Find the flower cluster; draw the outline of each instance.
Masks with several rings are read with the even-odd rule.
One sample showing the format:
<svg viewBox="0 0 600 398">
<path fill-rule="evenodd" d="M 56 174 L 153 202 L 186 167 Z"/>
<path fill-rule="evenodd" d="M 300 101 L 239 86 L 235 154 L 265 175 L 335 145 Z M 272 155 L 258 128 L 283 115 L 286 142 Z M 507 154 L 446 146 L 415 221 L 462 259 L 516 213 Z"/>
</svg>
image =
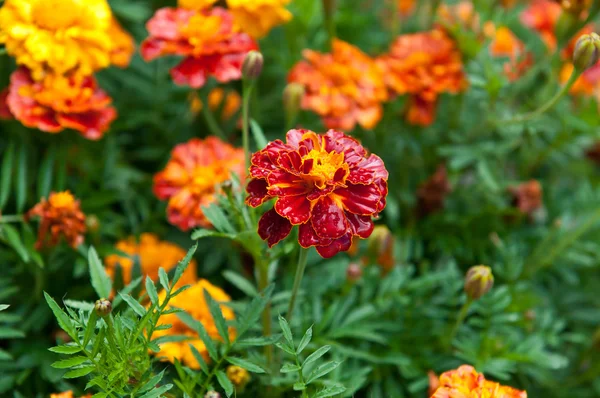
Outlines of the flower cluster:
<svg viewBox="0 0 600 398">
<path fill-rule="evenodd" d="M 244 174 L 244 155 L 243 150 L 235 148 L 215 137 L 209 137 L 203 140 L 199 139 L 193 139 L 183 144 L 178 145 L 173 149 L 171 157 L 164 170 L 154 176 L 154 193 L 160 200 L 168 200 L 167 213 L 169 222 L 185 231 L 198 226 L 209 227 L 210 223 L 204 215 L 202 207 L 214 203 L 217 191 L 215 186 L 229 179 L 232 172 L 243 178 Z"/>
<path fill-rule="evenodd" d="M 411 124 L 426 126 L 434 122 L 437 99 L 441 93 L 457 93 L 463 91 L 467 85 L 460 53 L 452 39 L 441 29 L 435 29 L 430 31 L 403 35 L 399 36 L 393 43 L 388 54 L 381 56 L 378 61 L 383 70 L 386 84 L 392 93 L 402 95 L 407 94 L 411 95 L 407 119 Z"/>
<path fill-rule="evenodd" d="M 250 173 L 252 178 L 247 187 L 248 196 L 245 202 L 254 208 L 271 199 L 276 198 L 274 208 L 266 212 L 259 221 L 259 234 L 271 247 L 286 237 L 294 224 L 299 226 L 299 244 L 305 248 L 315 246 L 318 253 L 326 259 L 341 251 L 346 251 L 350 248 L 353 236 L 368 238 L 374 227 L 372 217 L 377 215 L 384 209 L 386 202 L 388 173 L 380 157 L 366 151 L 357 141 L 341 132 L 332 130 L 322 135 L 306 130 L 290 130 L 287 134 L 285 143 L 279 140 L 269 143 L 264 149 L 252 155 Z"/>
<path fill-rule="evenodd" d="M 168 314 L 160 317 L 158 325 L 173 325 L 170 329 L 156 331 L 152 337 L 156 338 L 171 335 L 182 335 L 189 336 L 190 340 L 169 342 L 160 344 L 160 352 L 156 355 L 172 362 L 176 359 L 182 362 L 187 366 L 198 370 L 200 366 L 193 353 L 190 345 L 194 347 L 203 357 L 206 362 L 210 360 L 206 347 L 195 331 L 188 326 L 175 314 Z M 220 288 L 203 279 L 200 279 L 188 289 L 173 298 L 169 303 L 169 308 L 179 308 L 184 310 L 195 319 L 203 324 L 209 336 L 214 339 L 220 339 L 219 334 L 204 296 L 204 290 L 216 301 L 221 303 L 230 301 L 230 297 Z M 221 304 L 220 308 L 224 318 L 228 320 L 234 319 L 234 312 L 225 305 Z M 232 340 L 235 336 L 234 328 L 229 328 L 229 335 Z M 166 293 L 162 292 L 159 296 L 159 302 L 163 301 Z"/>
<path fill-rule="evenodd" d="M 310 50 L 304 50 L 303 55 L 306 60 L 300 62 L 293 67 L 289 74 L 288 81 L 304 85 L 305 93 L 302 100 L 302 108 L 312 110 L 321 116 L 326 127 L 334 129 L 352 130 L 357 123 L 368 130 L 374 128 L 384 114 L 382 104 L 387 98 L 387 92 L 381 71 L 373 60 L 357 48 L 343 41 L 337 39 L 332 42 L 332 52 L 328 54 L 323 54 Z"/>
<path fill-rule="evenodd" d="M 45 246 L 53 247 L 57 245 L 62 237 L 65 239 L 69 245 L 75 248 L 83 242 L 86 230 L 85 217 L 80 208 L 80 202 L 68 191 L 56 193 L 52 192 L 49 196 L 48 201 L 44 198 L 29 211 L 26 216 L 27 219 L 35 216 L 40 218 L 40 224 L 38 232 L 38 238 L 35 245 L 36 249 L 40 249 Z"/>
<path fill-rule="evenodd" d="M 502 398 L 527 398 L 527 393 L 492 381 L 486 380 L 483 374 L 479 373 L 471 366 L 467 365 L 463 365 L 456 369 L 443 373 L 439 378 L 439 386 L 430 398 L 465 398 L 469 397 Z"/>
<path fill-rule="evenodd" d="M 126 67 L 134 50 L 134 40 L 122 29 L 114 17 L 106 0 L 93 0 L 84 2 L 79 0 L 6 0 L 0 10 L 0 43 L 4 44 L 8 54 L 14 57 L 20 67 L 12 74 L 6 104 L 12 116 L 28 127 L 34 127 L 46 132 L 56 133 L 68 128 L 76 130 L 89 139 L 99 139 L 116 116 L 116 111 L 110 107 L 111 98 L 97 87 L 93 73 L 111 65 Z"/>
</svg>

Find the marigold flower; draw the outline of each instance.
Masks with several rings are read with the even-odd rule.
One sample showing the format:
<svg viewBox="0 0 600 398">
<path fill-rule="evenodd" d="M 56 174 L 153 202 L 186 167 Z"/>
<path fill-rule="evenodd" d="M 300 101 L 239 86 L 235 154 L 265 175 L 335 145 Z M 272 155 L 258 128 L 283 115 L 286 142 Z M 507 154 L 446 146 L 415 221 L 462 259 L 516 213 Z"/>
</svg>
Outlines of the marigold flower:
<svg viewBox="0 0 600 398">
<path fill-rule="evenodd" d="M 438 96 L 443 93 L 457 93 L 464 90 L 467 85 L 460 53 L 451 39 L 445 32 L 439 29 L 429 31 L 399 36 L 391 46 L 389 53 L 379 58 L 378 63 L 383 70 L 386 84 L 393 93 L 401 95 L 408 94 L 412 95 L 411 104 L 407 117 L 410 123 L 421 125 L 427 125 L 432 123 L 434 119 L 435 106 Z"/>
<path fill-rule="evenodd" d="M 122 66 L 128 63 L 129 56 L 133 51 L 133 41 L 114 21 L 110 8 L 106 0 L 6 0 L 0 11 L 0 43 L 5 44 L 7 52 L 16 59 L 17 63 L 31 69 L 33 79 L 38 80 L 44 78 L 46 71 L 60 74 L 77 72 L 87 76 L 98 70 L 108 67 L 112 61 Z"/>
<path fill-rule="evenodd" d="M 306 60 L 300 62 L 293 67 L 288 76 L 288 81 L 302 84 L 305 88 L 305 93 L 302 100 L 302 107 L 313 111 L 321 116 L 326 127 L 335 129 L 350 130 L 354 129 L 356 123 L 367 129 L 373 129 L 380 120 L 383 114 L 382 102 L 387 99 L 387 93 L 381 70 L 377 66 L 374 61 L 356 47 L 335 38 L 332 45 L 332 54 L 322 54 L 312 50 L 304 50 L 303 55 Z"/>
<path fill-rule="evenodd" d="M 331 130 L 321 136 L 309 130 L 290 130 L 286 136 L 286 144 L 279 140 L 274 141 L 252 156 L 250 172 L 252 178 L 247 187 L 248 196 L 245 202 L 254 208 L 271 199 L 276 198 L 274 208 L 264 214 L 259 222 L 259 235 L 271 247 L 286 237 L 294 224 L 299 226 L 299 244 L 305 248 L 313 246 L 322 257 L 329 258 L 341 251 L 348 251 L 354 234 L 364 239 L 370 236 L 374 228 L 372 217 L 377 215 L 384 209 L 386 202 L 388 173 L 381 158 L 373 154 L 369 155 L 359 142 L 339 131 Z"/>
<path fill-rule="evenodd" d="M 61 237 L 65 239 L 69 245 L 75 248 L 83 242 L 86 229 L 85 220 L 85 216 L 80 208 L 80 202 L 68 191 L 55 193 L 55 192 L 50 193 L 48 200 L 44 198 L 29 211 L 26 215 L 26 219 L 36 216 L 40 218 L 40 223 L 38 233 L 38 238 L 35 245 L 36 249 L 40 249 L 44 246 L 52 247 L 57 245 Z"/>
<path fill-rule="evenodd" d="M 527 392 L 518 390 L 511 387 L 503 386 L 495 382 L 486 380 L 483 374 L 477 373 L 473 367 L 468 365 L 463 365 L 455 370 L 448 371 L 442 374 L 439 379 L 440 386 L 430 398 L 468 398 L 472 397 L 491 398 L 527 398 Z"/>
<path fill-rule="evenodd" d="M 178 0 L 177 4 L 178 4 L 179 7 L 188 9 L 193 10 L 201 10 L 209 8 L 218 0 Z"/>
<path fill-rule="evenodd" d="M 222 83 L 241 78 L 241 67 L 246 54 L 250 51 L 258 49 L 257 45 L 248 34 L 238 32 L 234 24 L 232 15 L 225 9 L 218 7 L 204 10 L 192 10 L 180 8 L 163 8 L 158 10 L 146 25 L 150 35 L 142 44 L 141 51 L 143 58 L 147 61 L 166 55 L 180 55 L 185 56 L 184 60 L 170 71 L 175 84 L 188 85 L 194 88 L 202 87 L 209 76 L 213 76 Z"/>
<path fill-rule="evenodd" d="M 292 0 L 227 0 L 228 8 L 233 15 L 236 23 L 241 29 L 252 37 L 258 39 L 266 36 L 273 27 L 286 23 L 292 19 L 292 14 L 284 7 Z"/>
<path fill-rule="evenodd" d="M 10 89 L 6 88 L 0 91 L 0 119 L 6 120 L 10 120 L 14 118 L 8 106 L 7 102 L 7 98 L 9 93 L 9 90 Z"/>
<path fill-rule="evenodd" d="M 235 365 L 231 365 L 227 367 L 226 372 L 227 377 L 232 383 L 235 386 L 239 389 L 243 389 L 250 380 L 250 376 L 247 370 Z"/>
<path fill-rule="evenodd" d="M 224 121 L 230 120 L 234 116 L 237 114 L 241 107 L 242 98 L 238 92 L 234 90 L 226 90 L 221 87 L 213 88 L 208 95 L 208 105 L 210 110 L 214 112 L 221 110 L 220 118 Z M 190 93 L 190 106 L 193 113 L 196 114 L 200 112 L 203 108 L 203 104 L 197 93 L 194 91 Z"/>
<path fill-rule="evenodd" d="M 450 5 L 446 4 L 440 4 L 438 11 L 440 22 L 446 26 L 458 26 L 478 33 L 481 30 L 480 25 L 480 18 L 474 7 L 472 2 L 464 0 L 458 3 Z"/>
<path fill-rule="evenodd" d="M 447 171 L 445 165 L 442 164 L 437 167 L 436 172 L 420 185 L 417 191 L 417 202 L 418 212 L 421 217 L 438 211 L 444 208 L 445 197 L 453 190 L 447 178 Z"/>
<path fill-rule="evenodd" d="M 554 31 L 561 13 L 561 8 L 559 4 L 550 0 L 532 0 L 527 7 L 521 14 L 521 22 L 527 27 L 538 32 L 549 50 L 554 50 L 557 44 L 557 40 Z"/>
<path fill-rule="evenodd" d="M 399 12 L 401 16 L 406 16 L 410 15 L 414 11 L 416 0 L 392 0 L 397 2 L 398 12 Z"/>
<path fill-rule="evenodd" d="M 542 207 L 543 202 L 542 193 L 542 185 L 536 180 L 530 180 L 530 181 L 522 183 L 514 187 L 510 187 L 509 191 L 513 197 L 513 206 L 517 207 L 522 213 L 531 215 L 536 210 Z"/>
<path fill-rule="evenodd" d="M 112 99 L 103 90 L 99 88 L 94 77 L 90 76 L 73 75 L 69 76 L 52 74 L 46 74 L 42 80 L 35 81 L 28 69 L 22 67 L 12 72 L 7 101 L 8 107 L 13 116 L 25 126 L 35 128 L 48 133 L 57 133 L 69 128 L 77 131 L 84 137 L 91 140 L 100 139 L 109 127 L 111 122 L 116 118 L 116 110 L 110 106 Z"/>
<path fill-rule="evenodd" d="M 66 391 L 66 392 L 50 394 L 50 398 L 74 398 L 74 395 L 72 391 Z M 87 395 L 80 396 L 80 398 L 90 398 L 93 396 L 90 394 L 85 394 Z"/>
<path fill-rule="evenodd" d="M 200 367 L 189 345 L 194 346 L 207 362 L 210 360 L 206 347 L 195 331 L 182 322 L 176 314 L 168 314 L 160 317 L 158 324 L 172 324 L 171 329 L 154 331 L 154 338 L 169 335 L 188 335 L 192 340 L 164 343 L 159 345 L 161 350 L 157 355 L 162 357 L 166 360 L 172 362 L 177 359 L 193 369 L 199 369 Z M 205 290 L 214 300 L 221 303 L 230 301 L 230 297 L 220 288 L 213 285 L 205 279 L 200 279 L 190 288 L 170 300 L 168 307 L 172 307 L 184 309 L 191 316 L 202 324 L 211 338 L 219 340 L 219 334 L 207 304 L 204 297 Z M 233 320 L 235 316 L 233 311 L 225 305 L 220 305 L 223 316 L 226 320 Z M 236 336 L 234 328 L 229 328 L 230 340 Z M 162 302 L 166 296 L 166 292 L 160 292 L 158 301 Z"/>
<path fill-rule="evenodd" d="M 132 273 L 135 262 L 137 256 L 140 267 L 141 274 L 144 278 L 148 276 L 154 281 L 158 281 L 158 272 L 160 267 L 168 271 L 172 269 L 177 265 L 179 261 L 185 257 L 186 251 L 179 246 L 167 241 L 161 241 L 157 235 L 149 233 L 145 233 L 140 236 L 139 241 L 134 237 L 119 241 L 115 246 L 116 249 L 130 256 L 125 256 L 117 254 L 106 256 L 105 263 L 107 273 L 114 281 L 117 271 L 117 267 L 120 267 L 123 283 L 126 285 L 130 283 L 132 279 Z M 178 282 L 178 287 L 192 283 L 196 280 L 196 261 L 192 260 Z"/>
<path fill-rule="evenodd" d="M 168 200 L 167 215 L 169 222 L 185 231 L 195 227 L 210 227 L 210 223 L 204 215 L 202 207 L 207 206 L 215 201 L 215 185 L 230 179 L 232 172 L 243 178 L 244 172 L 244 154 L 242 149 L 235 148 L 215 137 L 209 137 L 203 140 L 199 139 L 192 139 L 186 143 L 178 145 L 173 149 L 171 157 L 164 170 L 155 175 L 153 191 L 160 200 Z"/>
<path fill-rule="evenodd" d="M 533 63 L 533 58 L 531 54 L 526 52 L 524 43 L 520 40 L 506 27 L 498 27 L 493 34 L 494 36 L 489 48 L 491 55 L 498 57 L 504 57 L 508 58 L 508 62 L 504 64 L 504 72 L 510 81 L 517 80 Z"/>
</svg>

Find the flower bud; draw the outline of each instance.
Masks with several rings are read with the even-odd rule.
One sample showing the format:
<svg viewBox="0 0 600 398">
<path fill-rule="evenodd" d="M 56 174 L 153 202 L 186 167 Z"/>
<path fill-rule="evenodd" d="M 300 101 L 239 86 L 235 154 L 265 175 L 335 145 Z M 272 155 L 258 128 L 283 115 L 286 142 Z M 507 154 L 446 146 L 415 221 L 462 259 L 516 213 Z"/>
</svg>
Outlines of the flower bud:
<svg viewBox="0 0 600 398">
<path fill-rule="evenodd" d="M 368 253 L 370 258 L 383 268 L 383 270 L 387 272 L 393 268 L 395 264 L 394 253 L 394 239 L 393 235 L 386 225 L 377 225 L 374 229 L 368 243 Z"/>
<path fill-rule="evenodd" d="M 596 64 L 598 62 L 600 55 L 600 37 L 594 32 L 580 36 L 575 45 L 573 53 L 573 63 L 576 69 L 581 72 Z"/>
<path fill-rule="evenodd" d="M 217 392 L 213 390 L 209 391 L 204 395 L 204 398 L 221 398 L 220 394 Z"/>
<path fill-rule="evenodd" d="M 494 282 L 494 278 L 490 267 L 482 265 L 478 265 L 470 268 L 466 274 L 464 288 L 466 293 L 470 299 L 477 300 L 488 292 L 492 287 Z"/>
<path fill-rule="evenodd" d="M 362 276 L 362 268 L 359 264 L 355 263 L 350 263 L 347 268 L 346 273 L 347 280 L 350 282 L 355 282 L 359 280 Z"/>
<path fill-rule="evenodd" d="M 89 231 L 93 232 L 97 232 L 99 228 L 100 224 L 100 222 L 97 216 L 93 214 L 87 216 L 85 222 L 87 227 Z"/>
<path fill-rule="evenodd" d="M 102 298 L 98 300 L 97 300 L 95 304 L 95 310 L 98 316 L 102 317 L 106 317 L 110 314 L 112 310 L 112 305 L 111 303 L 108 299 Z"/>
<path fill-rule="evenodd" d="M 296 117 L 300 109 L 301 105 L 302 97 L 304 96 L 305 90 L 304 86 L 299 83 L 289 83 L 285 88 L 283 92 L 283 102 L 285 114 L 288 121 L 293 121 Z"/>
<path fill-rule="evenodd" d="M 259 77 L 262 71 L 264 61 L 263 56 L 260 52 L 254 50 L 249 52 L 244 59 L 242 66 L 242 75 L 244 79 L 253 80 Z"/>
<path fill-rule="evenodd" d="M 226 372 L 227 378 L 239 389 L 243 389 L 250 379 L 250 376 L 247 370 L 235 365 L 231 365 L 227 367 Z"/>
</svg>

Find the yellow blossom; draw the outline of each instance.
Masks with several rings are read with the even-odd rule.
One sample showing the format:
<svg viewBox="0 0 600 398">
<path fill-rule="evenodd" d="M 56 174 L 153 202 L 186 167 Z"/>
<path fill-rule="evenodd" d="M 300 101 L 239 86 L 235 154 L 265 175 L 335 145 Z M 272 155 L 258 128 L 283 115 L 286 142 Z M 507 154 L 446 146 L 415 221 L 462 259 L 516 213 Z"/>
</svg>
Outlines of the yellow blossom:
<svg viewBox="0 0 600 398">
<path fill-rule="evenodd" d="M 227 4 L 230 11 L 233 15 L 236 23 L 242 30 L 251 36 L 256 39 L 266 36 L 273 27 L 287 22 L 292 19 L 292 15 L 285 7 L 291 0 L 227 0 Z"/>
</svg>

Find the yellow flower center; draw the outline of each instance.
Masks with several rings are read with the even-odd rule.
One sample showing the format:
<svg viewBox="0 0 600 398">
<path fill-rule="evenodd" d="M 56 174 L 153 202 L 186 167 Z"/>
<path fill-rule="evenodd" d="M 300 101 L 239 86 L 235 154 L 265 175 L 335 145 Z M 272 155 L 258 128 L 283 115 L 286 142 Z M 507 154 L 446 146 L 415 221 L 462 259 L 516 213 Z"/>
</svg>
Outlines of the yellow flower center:
<svg viewBox="0 0 600 398">
<path fill-rule="evenodd" d="M 202 14 L 198 14 L 189 19 L 187 26 L 182 31 L 183 35 L 187 37 L 190 44 L 194 46 L 195 53 L 202 53 L 205 45 L 223 40 L 227 38 L 227 34 L 220 33 L 222 22 L 222 18 L 218 16 L 207 16 Z"/>
<path fill-rule="evenodd" d="M 50 196 L 49 201 L 50 205 L 54 208 L 72 208 L 75 202 L 75 199 L 71 193 L 67 191 L 64 192 L 54 193 Z"/>
<path fill-rule="evenodd" d="M 305 164 L 309 159 L 313 162 L 312 167 L 308 173 L 309 176 L 312 177 L 316 186 L 321 189 L 325 188 L 328 182 L 332 182 L 338 169 L 342 168 L 345 169 L 343 180 L 344 180 L 348 173 L 349 169 L 348 165 L 344 162 L 345 158 L 344 154 L 335 152 L 336 151 L 327 152 L 322 148 L 314 148 L 302 158 Z"/>
<path fill-rule="evenodd" d="M 79 19 L 82 10 L 80 5 L 77 1 L 71 0 L 38 0 L 32 7 L 32 15 L 33 21 L 36 25 L 49 30 L 57 30 L 63 28 L 67 28 L 76 24 Z"/>
<path fill-rule="evenodd" d="M 215 165 L 205 166 L 199 166 L 195 168 L 191 176 L 190 186 L 192 191 L 196 194 L 201 194 L 214 191 L 215 185 L 230 178 L 229 177 L 228 169 L 216 163 Z"/>
</svg>

